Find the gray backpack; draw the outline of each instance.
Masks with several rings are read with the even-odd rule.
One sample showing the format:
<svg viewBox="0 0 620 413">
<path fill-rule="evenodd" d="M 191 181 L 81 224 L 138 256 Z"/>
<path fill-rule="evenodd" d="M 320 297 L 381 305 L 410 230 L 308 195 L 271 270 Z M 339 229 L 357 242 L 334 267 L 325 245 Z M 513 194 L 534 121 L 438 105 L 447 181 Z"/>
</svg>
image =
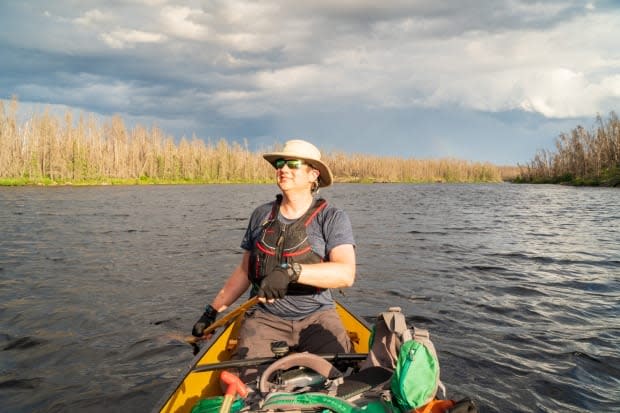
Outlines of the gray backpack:
<svg viewBox="0 0 620 413">
<path fill-rule="evenodd" d="M 394 402 L 408 409 L 416 408 L 433 400 L 440 388 L 445 399 L 446 390 L 440 379 L 439 370 L 439 363 L 434 345 L 430 339 L 428 330 L 417 328 L 409 329 L 404 315 L 399 307 L 392 307 L 378 315 L 371 338 L 370 349 L 368 356 L 360 365 L 360 370 L 378 366 L 384 367 L 393 371 L 390 387 Z"/>
</svg>

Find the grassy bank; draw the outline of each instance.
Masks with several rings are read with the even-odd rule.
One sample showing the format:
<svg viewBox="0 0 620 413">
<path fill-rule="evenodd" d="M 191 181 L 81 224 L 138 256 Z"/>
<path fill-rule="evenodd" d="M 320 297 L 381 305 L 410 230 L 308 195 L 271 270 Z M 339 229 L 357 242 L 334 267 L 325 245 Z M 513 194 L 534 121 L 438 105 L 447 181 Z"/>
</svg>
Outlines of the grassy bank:
<svg viewBox="0 0 620 413">
<path fill-rule="evenodd" d="M 76 119 L 70 111 L 59 117 L 46 112 L 34 115 L 20 124 L 17 120 L 18 101 L 0 102 L 0 185 L 102 185 L 154 184 L 255 183 L 273 182 L 274 170 L 262 157 L 260 152 L 249 151 L 247 143 L 228 142 L 224 138 L 214 142 L 196 137 L 176 139 L 166 134 L 156 126 L 148 128 L 140 125 L 128 129 L 119 115 L 101 122 L 92 115 L 81 114 Z M 382 157 L 357 154 L 325 153 L 325 161 L 331 166 L 336 182 L 389 182 L 422 183 L 437 182 L 452 183 L 501 182 L 503 174 L 499 167 L 489 163 L 472 162 L 455 159 L 418 159 L 394 157 Z M 275 144 L 270 150 L 279 150 L 279 145 Z"/>
<path fill-rule="evenodd" d="M 594 130 L 589 131 L 580 126 L 567 133 L 562 133 L 555 141 L 556 151 L 539 150 L 531 162 L 521 167 L 521 172 L 514 182 L 523 183 L 546 183 L 585 186 L 609 186 L 616 187 L 620 186 L 620 118 L 612 111 L 606 121 L 598 115 Z"/>
<path fill-rule="evenodd" d="M 175 180 L 157 179 L 143 177 L 138 179 L 124 178 L 105 178 L 75 181 L 69 180 L 53 180 L 49 178 L 34 180 L 27 178 L 0 178 L 0 186 L 95 186 L 118 185 L 193 185 L 216 184 L 261 184 L 272 183 L 274 180 L 258 181 L 245 181 L 233 180 L 225 181 L 221 180 L 217 181 L 208 181 L 200 179 L 179 179 Z"/>
<path fill-rule="evenodd" d="M 552 184 L 579 186 L 595 186 L 620 187 L 620 167 L 615 167 L 602 170 L 599 176 L 581 177 L 576 177 L 569 173 L 560 176 L 544 177 L 539 177 L 528 179 L 524 179 L 520 176 L 517 177 L 509 181 L 516 183 Z"/>
</svg>

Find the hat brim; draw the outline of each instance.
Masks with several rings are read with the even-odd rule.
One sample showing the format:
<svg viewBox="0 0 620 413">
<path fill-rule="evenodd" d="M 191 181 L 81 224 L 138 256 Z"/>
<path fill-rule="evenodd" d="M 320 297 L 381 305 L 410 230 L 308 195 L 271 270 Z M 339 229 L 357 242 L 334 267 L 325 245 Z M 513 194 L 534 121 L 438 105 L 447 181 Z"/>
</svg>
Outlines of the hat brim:
<svg viewBox="0 0 620 413">
<path fill-rule="evenodd" d="M 272 153 L 267 153 L 263 155 L 264 159 L 266 160 L 273 166 L 275 161 L 279 159 L 285 158 L 290 159 L 299 159 L 303 160 L 314 168 L 320 172 L 319 181 L 319 187 L 327 187 L 331 185 L 333 181 L 333 175 L 329 167 L 322 161 L 305 157 L 305 156 L 289 152 L 274 152 Z"/>
</svg>

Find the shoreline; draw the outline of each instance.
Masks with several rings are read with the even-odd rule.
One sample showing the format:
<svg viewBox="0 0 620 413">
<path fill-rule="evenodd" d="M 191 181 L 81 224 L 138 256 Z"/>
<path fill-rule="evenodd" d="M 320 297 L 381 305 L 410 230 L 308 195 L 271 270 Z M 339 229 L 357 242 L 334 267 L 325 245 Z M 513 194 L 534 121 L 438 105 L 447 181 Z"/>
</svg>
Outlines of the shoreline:
<svg viewBox="0 0 620 413">
<path fill-rule="evenodd" d="M 75 187 L 98 186 L 137 186 L 160 185 L 258 185 L 274 184 L 274 182 L 260 181 L 247 181 L 235 180 L 223 181 L 181 180 L 152 180 L 128 179 L 121 179 L 78 181 L 69 181 L 37 180 L 33 181 L 21 179 L 12 179 L 0 178 L 0 187 L 20 187 L 25 186 L 54 187 L 71 186 Z M 349 180 L 343 179 L 335 179 L 333 184 L 494 184 L 513 183 L 507 180 L 499 181 L 484 180 L 472 181 L 448 181 L 439 179 L 435 180 L 385 181 L 385 180 L 353 179 Z"/>
</svg>

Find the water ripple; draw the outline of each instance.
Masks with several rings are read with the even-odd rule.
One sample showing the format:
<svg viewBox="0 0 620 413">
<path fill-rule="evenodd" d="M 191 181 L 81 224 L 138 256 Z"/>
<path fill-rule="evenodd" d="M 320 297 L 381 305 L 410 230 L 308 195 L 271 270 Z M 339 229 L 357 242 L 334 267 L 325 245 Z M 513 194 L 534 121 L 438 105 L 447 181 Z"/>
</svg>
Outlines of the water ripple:
<svg viewBox="0 0 620 413">
<path fill-rule="evenodd" d="M 451 398 L 473 397 L 484 412 L 547 412 L 620 411 L 620 278 L 620 217 L 617 212 L 618 189 L 498 185 L 335 185 L 324 192 L 330 202 L 345 209 L 351 218 L 357 242 L 358 271 L 355 286 L 337 297 L 370 323 L 389 306 L 401 306 L 410 324 L 429 328 L 439 354 L 443 379 Z M 219 185 L 215 186 L 0 188 L 0 402 L 3 411 L 17 412 L 112 411 L 148 411 L 193 356 L 182 340 L 202 309 L 240 259 L 239 244 L 253 206 L 274 199 L 274 186 Z"/>
</svg>

